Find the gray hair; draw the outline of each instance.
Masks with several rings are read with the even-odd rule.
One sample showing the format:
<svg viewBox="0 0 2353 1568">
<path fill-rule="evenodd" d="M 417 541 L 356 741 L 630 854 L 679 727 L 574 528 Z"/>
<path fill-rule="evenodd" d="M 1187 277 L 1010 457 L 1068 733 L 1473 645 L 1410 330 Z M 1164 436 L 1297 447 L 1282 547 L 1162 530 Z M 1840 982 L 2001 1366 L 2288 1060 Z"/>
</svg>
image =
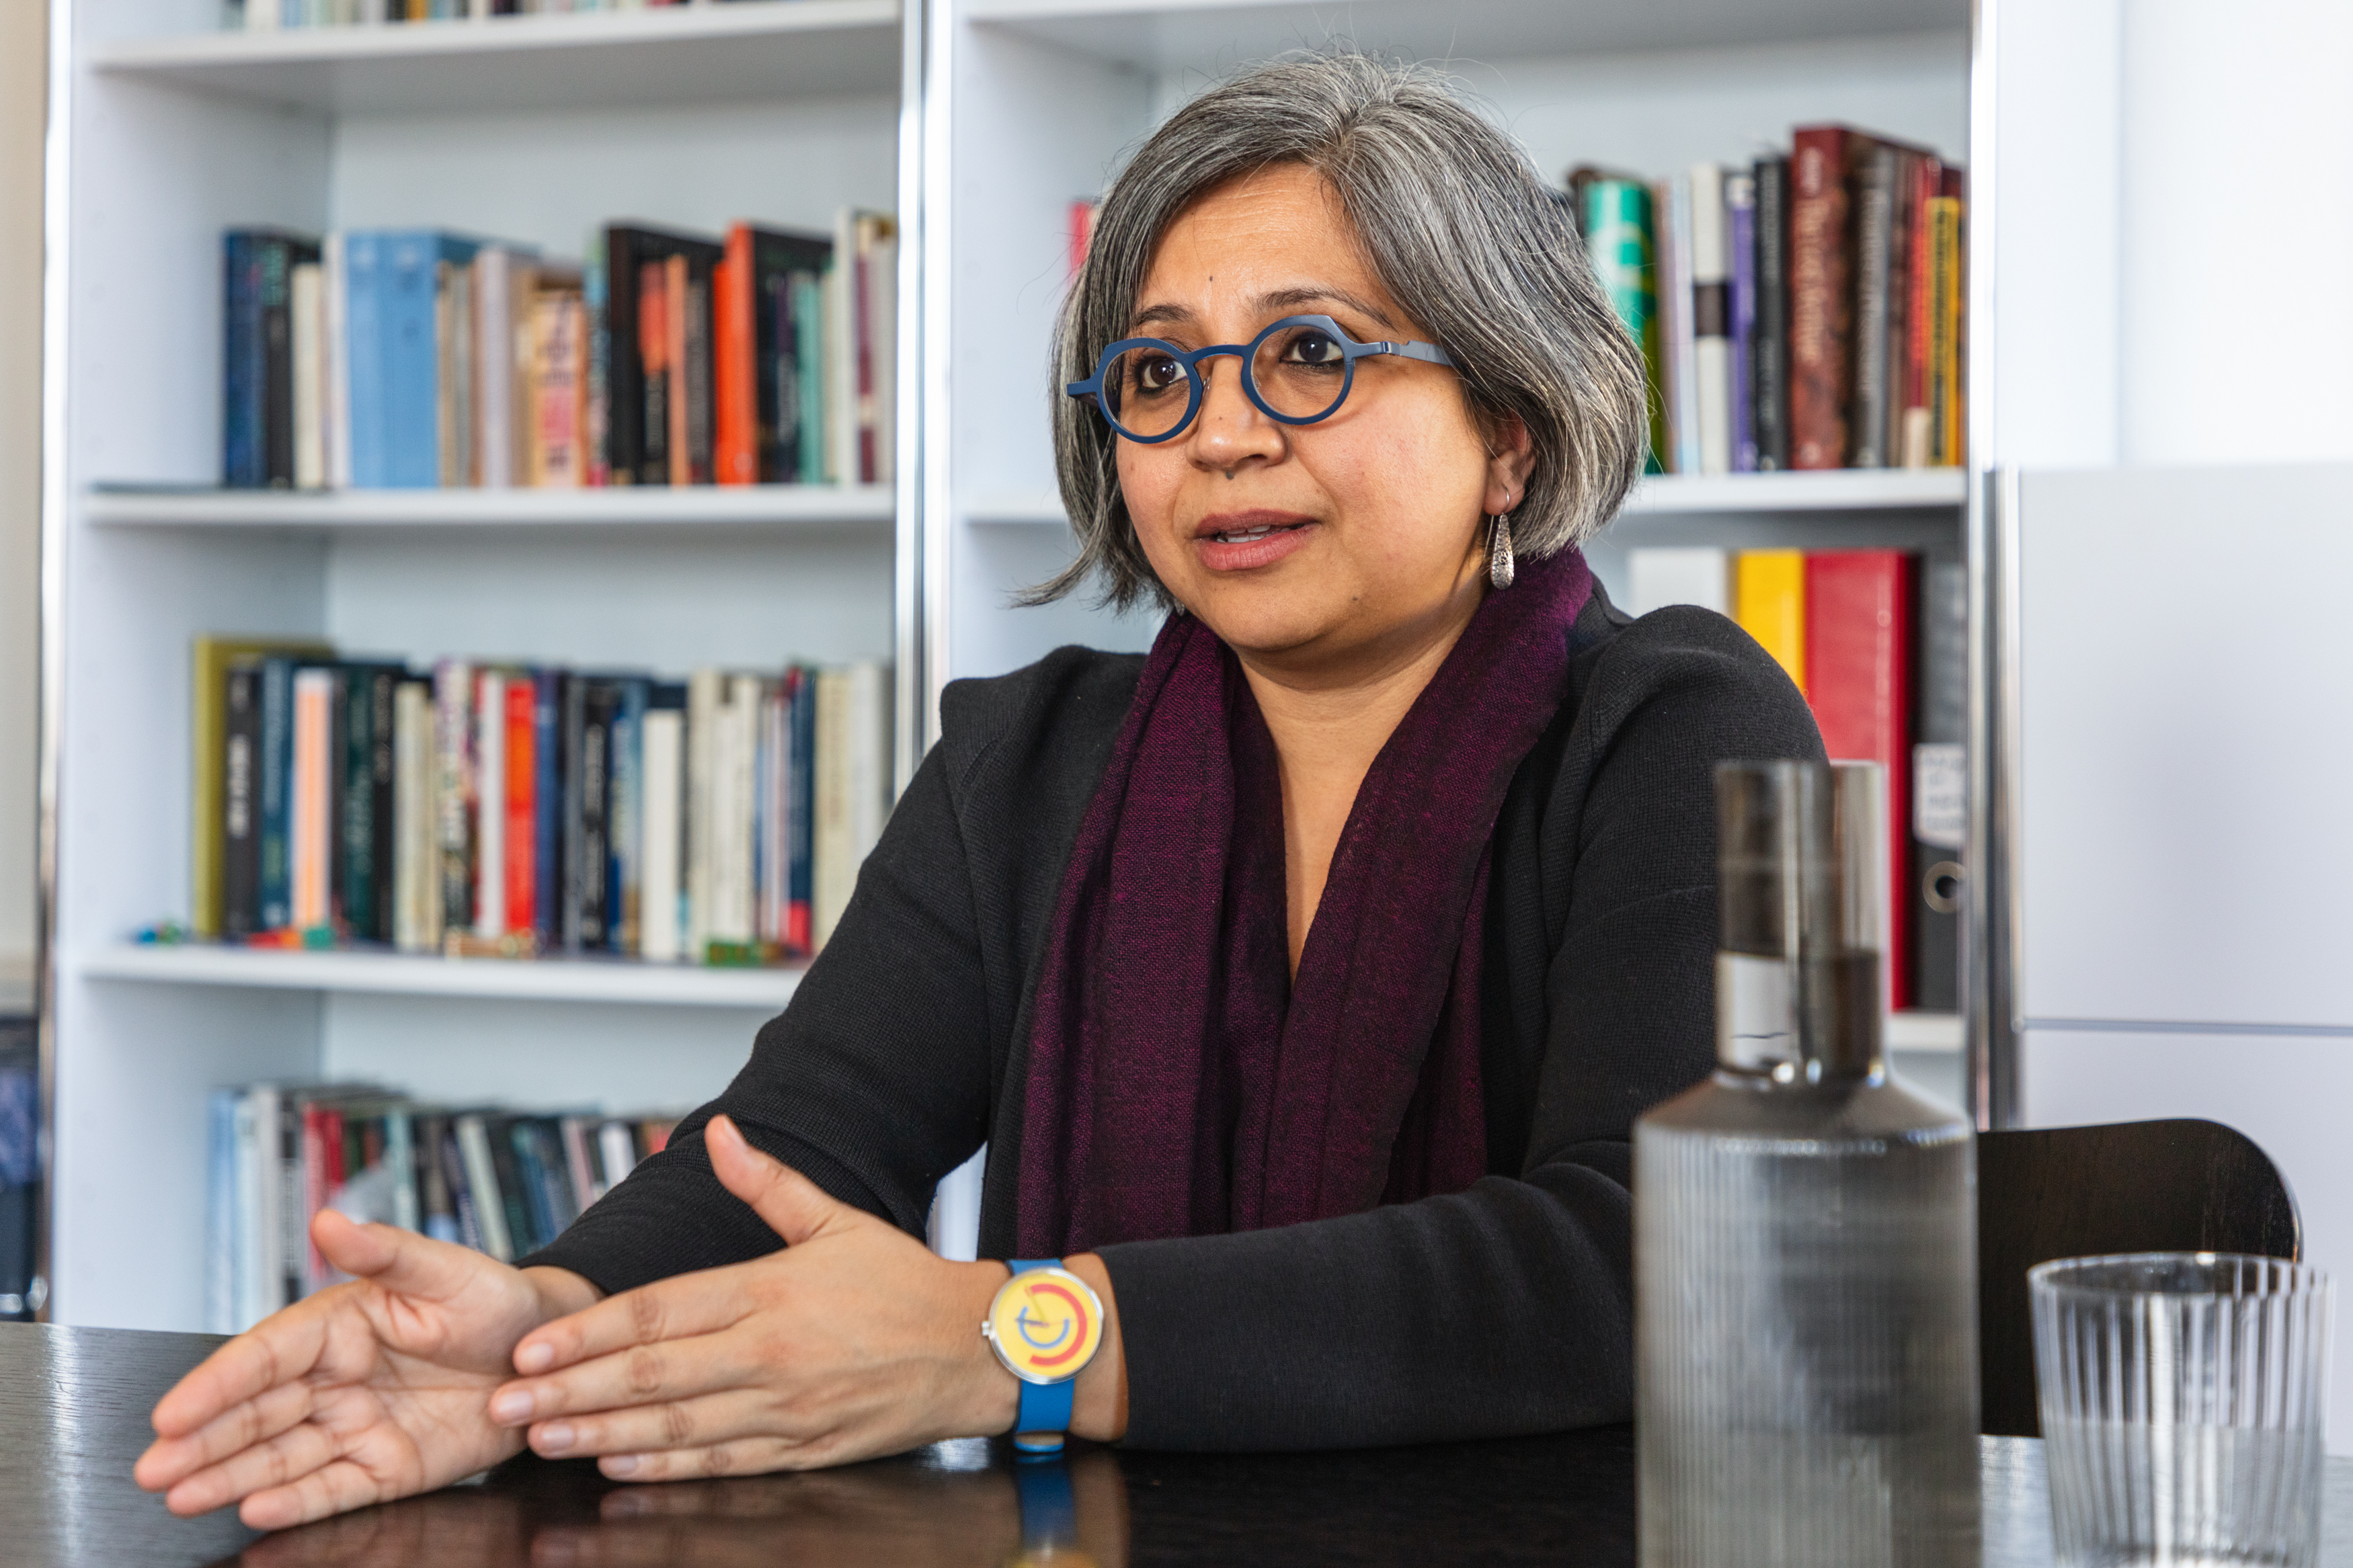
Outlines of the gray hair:
<svg viewBox="0 0 2353 1568">
<path fill-rule="evenodd" d="M 1648 425 L 1643 361 L 1593 275 L 1562 196 L 1546 186 L 1520 146 L 1468 105 L 1439 71 L 1345 50 L 1290 56 L 1250 68 L 1194 99 L 1149 136 L 1113 184 L 1096 219 L 1090 255 L 1063 305 L 1055 331 L 1052 418 L 1060 489 L 1082 547 L 1071 565 L 1023 597 L 1032 604 L 1059 598 L 1097 577 L 1103 603 L 1124 609 L 1144 597 L 1171 603 L 1143 552 L 1117 481 L 1114 435 L 1091 403 L 1063 395 L 1062 384 L 1091 376 L 1100 351 L 1126 333 L 1136 295 L 1163 232 L 1193 199 L 1229 181 L 1276 164 L 1305 165 L 1333 187 L 1384 285 L 1453 357 L 1472 411 L 1485 426 L 1517 417 L 1531 433 L 1535 459 L 1527 493 L 1511 519 L 1516 552 L 1535 559 L 1585 542 L 1613 516 L 1640 469 Z"/>
</svg>

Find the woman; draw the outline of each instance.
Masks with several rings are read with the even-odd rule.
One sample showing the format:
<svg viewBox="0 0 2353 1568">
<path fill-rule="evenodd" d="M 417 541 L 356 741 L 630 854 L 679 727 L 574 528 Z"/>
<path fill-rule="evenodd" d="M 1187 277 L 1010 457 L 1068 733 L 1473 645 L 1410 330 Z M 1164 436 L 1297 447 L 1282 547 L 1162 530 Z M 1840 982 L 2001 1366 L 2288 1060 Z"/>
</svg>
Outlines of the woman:
<svg viewBox="0 0 2353 1568">
<path fill-rule="evenodd" d="M 1633 1116 L 1709 1070 L 1715 904 L 1709 769 L 1718 757 L 1820 754 L 1804 703 L 1768 657 L 1722 618 L 1674 609 L 1632 623 L 1611 610 L 1575 547 L 1612 514 L 1638 468 L 1642 375 L 1555 200 L 1514 146 L 1426 75 L 1344 55 L 1261 67 L 1194 100 L 1148 140 L 1112 191 L 1060 330 L 1056 453 L 1083 552 L 1050 595 L 1089 582 L 1171 610 L 1148 659 L 1065 649 L 1013 676 L 949 688 L 942 738 L 902 800 L 836 936 L 729 1090 L 551 1247 L 520 1266 L 324 1213 L 313 1236 L 353 1281 L 289 1309 L 221 1350 L 163 1401 L 137 1477 L 184 1513 L 239 1500 L 248 1523 L 277 1526 L 455 1480 L 529 1446 L 637 1480 L 828 1464 L 1013 1426 L 1177 1448 L 1328 1447 L 1526 1432 L 1626 1418 L 1630 1402 L 1628 1135 Z M 981 1263 L 944 1261 L 916 1242 L 935 1183 L 987 1142 Z M 1003 1258 L 1060 1261 L 1065 1274 L 1009 1276 Z M 1078 1374 L 1040 1382 L 1045 1344 Z"/>
</svg>

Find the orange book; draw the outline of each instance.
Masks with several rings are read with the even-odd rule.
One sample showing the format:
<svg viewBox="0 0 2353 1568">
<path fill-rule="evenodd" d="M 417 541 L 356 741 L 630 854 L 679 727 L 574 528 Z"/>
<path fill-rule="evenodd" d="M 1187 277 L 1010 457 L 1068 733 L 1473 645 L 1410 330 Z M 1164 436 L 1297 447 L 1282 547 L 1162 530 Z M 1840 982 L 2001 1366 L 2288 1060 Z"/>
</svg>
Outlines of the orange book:
<svg viewBox="0 0 2353 1568">
<path fill-rule="evenodd" d="M 690 272 L 686 257 L 673 254 L 665 260 L 668 380 L 668 458 L 670 483 L 677 487 L 694 483 L 689 417 L 688 347 L 690 300 Z"/>
<path fill-rule="evenodd" d="M 504 757 L 506 822 L 504 850 L 505 885 L 505 931 L 517 933 L 530 933 L 536 926 L 537 740 L 534 683 L 528 674 L 516 674 L 506 681 L 503 694 L 506 720 Z"/>
<path fill-rule="evenodd" d="M 740 222 L 731 226 L 726 237 L 724 258 L 713 267 L 714 365 L 714 466 L 717 483 L 737 485 L 755 483 L 759 478 L 755 405 L 755 323 L 752 290 L 754 273 L 752 226 Z"/>
</svg>

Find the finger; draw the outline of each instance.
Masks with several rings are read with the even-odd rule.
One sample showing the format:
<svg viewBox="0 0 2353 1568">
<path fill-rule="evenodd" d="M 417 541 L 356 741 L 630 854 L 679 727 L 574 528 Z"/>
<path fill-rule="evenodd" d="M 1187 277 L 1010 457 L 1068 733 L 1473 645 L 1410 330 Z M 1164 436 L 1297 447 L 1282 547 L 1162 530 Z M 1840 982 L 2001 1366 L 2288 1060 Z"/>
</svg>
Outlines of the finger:
<svg viewBox="0 0 2353 1568">
<path fill-rule="evenodd" d="M 280 1312 L 224 1345 L 181 1380 L 157 1405 L 151 1418 L 153 1428 L 164 1438 L 182 1437 L 193 1433 L 237 1405 L 272 1388 L 301 1379 L 314 1369 L 326 1345 L 332 1304 L 320 1298 Z"/>
<path fill-rule="evenodd" d="M 607 1457 L 599 1461 L 600 1471 L 607 1478 L 630 1483 L 708 1479 L 819 1468 L 832 1462 L 822 1445 L 774 1436 L 754 1436 L 695 1447 Z"/>
<path fill-rule="evenodd" d="M 814 1433 L 801 1430 L 790 1416 L 780 1415 L 772 1397 L 760 1390 L 732 1389 L 691 1398 L 665 1400 L 589 1415 L 563 1417 L 535 1425 L 527 1436 L 533 1449 L 545 1458 L 578 1458 L 688 1448 L 757 1436 L 777 1436 L 799 1442 Z"/>
<path fill-rule="evenodd" d="M 305 1418 L 312 1407 L 311 1389 L 306 1383 L 281 1384 L 230 1409 L 193 1434 L 175 1438 L 159 1438 L 136 1462 L 132 1478 L 144 1490 L 165 1490 L 205 1468 L 275 1436 Z"/>
<path fill-rule="evenodd" d="M 247 1447 L 175 1484 L 164 1496 L 167 1509 L 183 1517 L 204 1513 L 240 1499 L 289 1485 L 339 1458 L 337 1440 L 324 1426 L 304 1421 L 264 1442 Z"/>
<path fill-rule="evenodd" d="M 488 1408 L 491 1420 L 501 1426 L 518 1426 L 560 1415 L 611 1411 L 742 1387 L 753 1371 L 734 1353 L 725 1333 L 714 1332 L 627 1348 L 581 1362 L 546 1377 L 512 1382 L 494 1393 Z"/>
<path fill-rule="evenodd" d="M 615 1296 L 535 1329 L 517 1343 L 512 1359 L 516 1371 L 529 1377 L 624 1350 L 712 1332 L 736 1322 L 747 1310 L 734 1270 L 720 1268 L 677 1276 Z"/>
<path fill-rule="evenodd" d="M 799 1245 L 859 1212 L 837 1201 L 798 1173 L 750 1145 L 730 1117 L 715 1115 L 705 1128 L 705 1142 L 716 1173 L 730 1192 L 751 1206 L 790 1246 Z"/>
<path fill-rule="evenodd" d="M 368 1280 L 387 1290 L 436 1301 L 449 1300 L 480 1278 L 485 1258 L 472 1249 L 382 1223 L 359 1224 L 332 1209 L 322 1209 L 311 1222 L 311 1236 L 329 1262 L 346 1274 Z"/>
<path fill-rule="evenodd" d="M 289 1484 L 257 1492 L 246 1499 L 239 1510 L 240 1521 L 254 1530 L 280 1530 L 386 1500 L 393 1492 L 357 1464 L 339 1458 L 295 1479 Z"/>
</svg>

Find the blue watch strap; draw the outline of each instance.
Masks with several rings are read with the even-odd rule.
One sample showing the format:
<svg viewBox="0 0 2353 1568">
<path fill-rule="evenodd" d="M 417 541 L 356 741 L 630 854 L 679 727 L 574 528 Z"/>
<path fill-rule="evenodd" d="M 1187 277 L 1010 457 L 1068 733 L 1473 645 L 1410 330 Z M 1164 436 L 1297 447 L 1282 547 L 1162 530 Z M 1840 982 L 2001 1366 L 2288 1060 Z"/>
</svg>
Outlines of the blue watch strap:
<svg viewBox="0 0 2353 1568">
<path fill-rule="evenodd" d="M 1018 1403 L 1013 1434 L 1016 1447 L 1024 1456 L 1058 1454 L 1062 1448 L 1074 1407 L 1074 1377 L 1050 1384 L 1019 1383 Z M 1008 1268 L 1014 1275 L 1035 1269 L 1062 1267 L 1060 1258 L 1008 1260 Z"/>
</svg>

